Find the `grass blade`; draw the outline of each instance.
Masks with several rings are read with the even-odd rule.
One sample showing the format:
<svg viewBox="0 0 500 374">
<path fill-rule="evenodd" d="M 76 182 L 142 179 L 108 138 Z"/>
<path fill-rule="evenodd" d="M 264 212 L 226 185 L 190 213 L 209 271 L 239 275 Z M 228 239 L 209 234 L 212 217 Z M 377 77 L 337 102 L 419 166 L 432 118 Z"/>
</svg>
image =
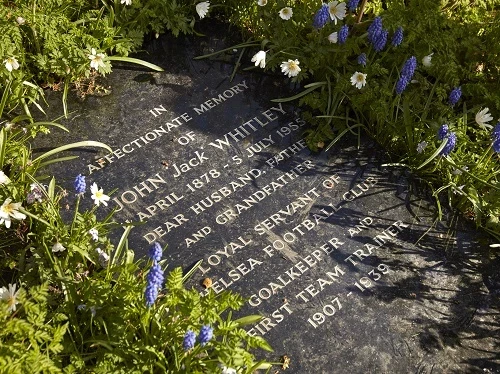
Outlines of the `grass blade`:
<svg viewBox="0 0 500 374">
<path fill-rule="evenodd" d="M 415 169 L 418 170 L 424 167 L 439 155 L 446 145 L 448 141 L 448 138 L 445 138 L 441 144 L 431 156 Z"/>
<path fill-rule="evenodd" d="M 143 60 L 129 57 L 110 56 L 105 59 L 105 60 L 114 61 L 119 61 L 132 63 L 144 66 L 149 68 L 155 71 L 160 71 L 158 72 L 164 71 L 162 68 L 157 65 L 148 62 Z"/>
<path fill-rule="evenodd" d="M 355 128 L 362 127 L 364 127 L 364 125 L 359 123 L 347 128 L 340 133 L 325 149 L 325 153 L 326 152 L 339 140 L 349 131 L 351 131 Z"/>
<path fill-rule="evenodd" d="M 300 93 L 293 96 L 287 98 L 277 99 L 273 99 L 270 101 L 280 103 L 292 101 L 297 99 L 313 91 L 318 88 L 327 84 L 327 82 L 314 82 L 303 87 L 307 89 L 305 90 Z"/>
<path fill-rule="evenodd" d="M 261 43 L 257 42 L 248 42 L 244 43 L 227 48 L 208 54 L 194 57 L 195 60 L 211 57 L 227 51 L 235 49 L 248 47 L 253 46 L 257 46 Z"/>
<path fill-rule="evenodd" d="M 33 164 L 34 163 L 58 153 L 69 150 L 73 148 L 84 147 L 96 147 L 103 148 L 107 150 L 112 154 L 112 149 L 107 145 L 103 143 L 95 141 L 80 141 L 82 142 L 71 143 L 54 149 L 50 151 L 45 153 L 33 160 Z"/>
</svg>

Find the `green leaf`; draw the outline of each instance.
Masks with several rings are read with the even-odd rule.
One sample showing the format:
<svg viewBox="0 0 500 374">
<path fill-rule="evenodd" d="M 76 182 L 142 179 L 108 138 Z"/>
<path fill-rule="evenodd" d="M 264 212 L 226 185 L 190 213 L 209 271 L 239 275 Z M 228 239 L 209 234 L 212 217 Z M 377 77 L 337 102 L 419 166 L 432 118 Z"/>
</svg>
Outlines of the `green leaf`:
<svg viewBox="0 0 500 374">
<path fill-rule="evenodd" d="M 128 236 L 133 227 L 134 226 L 127 226 L 124 231 L 124 232 L 121 237 L 119 243 L 116 248 L 115 252 L 111 261 L 112 264 L 117 264 L 118 261 L 125 246 L 127 239 Z"/>
<path fill-rule="evenodd" d="M 339 140 L 349 131 L 351 131 L 355 128 L 362 127 L 364 128 L 365 126 L 359 123 L 347 128 L 340 133 L 325 149 L 325 153 L 326 152 Z"/>
<path fill-rule="evenodd" d="M 49 184 L 48 189 L 48 195 L 51 200 L 54 198 L 55 192 L 55 179 L 53 176 Z"/>
<path fill-rule="evenodd" d="M 112 154 L 112 149 L 107 145 L 103 143 L 95 141 L 80 141 L 82 142 L 71 143 L 54 149 L 45 153 L 33 160 L 33 163 L 40 161 L 55 154 L 75 148 L 84 147 L 98 147 L 103 148 L 107 150 Z"/>
<path fill-rule="evenodd" d="M 158 72 L 164 71 L 162 68 L 156 65 L 143 60 L 129 57 L 111 56 L 110 56 L 105 59 L 106 60 L 119 61 L 133 63 L 135 64 L 144 66 L 149 68 L 155 71 L 160 71 Z"/>
<path fill-rule="evenodd" d="M 415 169 L 418 170 L 422 168 L 432 161 L 435 158 L 439 155 L 446 145 L 448 141 L 448 138 L 444 138 L 441 144 L 431 156 Z"/>
<path fill-rule="evenodd" d="M 257 370 L 269 370 L 274 365 L 282 365 L 281 363 L 277 363 L 275 364 L 264 361 L 259 361 L 248 370 L 247 373 L 253 373 Z"/>
<path fill-rule="evenodd" d="M 247 325 L 256 323 L 262 320 L 263 316 L 259 315 L 250 315 L 238 319 L 233 322 L 237 323 L 240 327 Z"/>
<path fill-rule="evenodd" d="M 65 156 L 67 157 L 63 157 L 50 160 L 43 162 L 38 165 L 39 168 L 45 167 L 47 166 L 55 163 L 68 161 L 73 160 L 77 158 L 79 158 L 79 156 Z"/>
<path fill-rule="evenodd" d="M 248 47 L 253 46 L 257 46 L 260 44 L 257 42 L 248 42 L 240 44 L 227 48 L 208 54 L 194 57 L 195 60 L 211 57 L 227 51 L 235 49 Z"/>
<path fill-rule="evenodd" d="M 5 127 L 2 127 L 0 130 L 0 169 L 2 169 L 4 164 L 6 150 L 7 140 L 7 136 L 6 132 Z"/>
<path fill-rule="evenodd" d="M 183 281 L 182 270 L 179 266 L 178 268 L 173 269 L 170 273 L 168 277 L 167 284 L 167 286 L 169 290 L 182 289 L 183 287 Z"/>
<path fill-rule="evenodd" d="M 183 283 L 187 281 L 194 273 L 197 269 L 202 264 L 203 260 L 201 259 L 183 276 L 182 281 Z"/>
<path fill-rule="evenodd" d="M 307 89 L 305 90 L 300 93 L 293 96 L 287 98 L 277 99 L 273 99 L 270 101 L 280 103 L 292 101 L 304 96 L 320 87 L 321 87 L 327 84 L 327 82 L 314 82 L 303 87 Z"/>
<path fill-rule="evenodd" d="M 130 264 L 132 264 L 134 260 L 135 252 L 132 250 L 127 250 L 126 252 L 125 263 Z"/>
<path fill-rule="evenodd" d="M 272 352 L 274 351 L 267 341 L 263 338 L 259 336 L 257 336 L 253 338 L 255 338 L 257 343 L 259 347 L 270 352 Z"/>
</svg>

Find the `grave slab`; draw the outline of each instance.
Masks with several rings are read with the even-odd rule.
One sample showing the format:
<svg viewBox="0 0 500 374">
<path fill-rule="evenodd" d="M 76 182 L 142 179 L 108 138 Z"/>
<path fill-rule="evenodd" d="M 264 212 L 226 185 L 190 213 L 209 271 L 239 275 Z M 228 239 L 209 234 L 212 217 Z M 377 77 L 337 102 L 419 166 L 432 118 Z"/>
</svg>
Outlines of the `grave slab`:
<svg viewBox="0 0 500 374">
<path fill-rule="evenodd" d="M 113 195 L 108 207 L 99 208 L 103 216 L 116 208 L 116 222 L 142 221 L 129 235 L 129 245 L 141 258 L 155 240 L 167 247 L 164 255 L 170 267 L 188 267 L 202 259 L 202 264 L 187 285 L 203 292 L 237 291 L 248 300 L 240 315 L 263 314 L 263 320 L 247 328 L 248 334 L 264 336 L 276 351 L 260 356 L 274 362 L 289 358 L 288 368 L 278 367 L 272 372 L 305 373 L 500 373 L 498 278 L 495 271 L 483 269 L 481 239 L 467 223 L 449 211 L 445 222 L 437 222 L 433 203 L 406 172 L 382 166 L 381 150 L 367 138 L 358 147 L 355 139 L 346 137 L 327 153 L 311 153 L 305 145 L 302 132 L 307 126 L 296 107 L 269 100 L 290 95 L 295 87 L 285 78 L 250 70 L 230 78 L 238 53 L 229 52 L 214 59 L 193 61 L 193 57 L 229 46 L 221 30 L 207 30 L 207 37 L 197 38 L 164 36 L 149 42 L 142 58 L 162 66 L 166 72 L 152 73 L 137 67 L 115 67 L 114 72 L 100 82 L 112 91 L 106 96 L 87 96 L 83 101 L 70 94 L 70 117 L 61 121 L 72 133 L 54 136 L 60 144 L 89 139 L 105 142 L 114 152 L 86 149 L 78 150 L 79 159 L 51 170 L 70 191 L 75 175 L 81 173 Z M 60 115 L 60 94 L 49 94 L 52 116 Z M 62 203 L 74 204 L 74 195 Z M 207 290 L 201 282 L 212 284 Z"/>
</svg>

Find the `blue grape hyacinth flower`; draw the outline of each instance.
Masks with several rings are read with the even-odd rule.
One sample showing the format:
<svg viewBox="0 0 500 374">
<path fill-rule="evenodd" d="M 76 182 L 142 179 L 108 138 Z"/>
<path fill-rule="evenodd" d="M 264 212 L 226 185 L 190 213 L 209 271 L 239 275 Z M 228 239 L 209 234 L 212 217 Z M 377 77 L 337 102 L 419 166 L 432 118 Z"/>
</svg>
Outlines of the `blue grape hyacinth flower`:
<svg viewBox="0 0 500 374">
<path fill-rule="evenodd" d="M 85 176 L 78 174 L 74 182 L 74 187 L 77 194 L 84 194 L 86 190 L 86 187 Z"/>
<path fill-rule="evenodd" d="M 492 137 L 495 139 L 500 139 L 500 122 L 498 122 L 495 126 L 492 131 Z"/>
<path fill-rule="evenodd" d="M 500 153 L 500 138 L 497 138 L 497 139 L 493 141 L 492 146 L 493 150 L 497 153 Z"/>
<path fill-rule="evenodd" d="M 497 139 L 493 141 L 492 146 L 493 150 L 497 153 L 500 153 L 500 138 L 497 138 Z"/>
<path fill-rule="evenodd" d="M 321 8 L 317 11 L 313 19 L 313 27 L 317 29 L 323 28 L 326 24 L 330 18 L 329 10 L 329 6 L 327 4 L 323 4 Z"/>
<path fill-rule="evenodd" d="M 446 156 L 450 154 L 455 147 L 456 145 L 457 138 L 455 133 L 453 132 L 451 132 L 447 137 L 448 141 L 444 148 L 442 149 L 440 154 L 443 156 Z"/>
<path fill-rule="evenodd" d="M 448 102 L 451 107 L 452 105 L 452 107 L 457 104 L 460 99 L 462 94 L 461 89 L 461 87 L 455 87 L 451 92 L 449 96 Z"/>
<path fill-rule="evenodd" d="M 391 44 L 395 47 L 399 46 L 402 43 L 403 39 L 403 29 L 402 27 L 398 27 L 395 32 L 393 36 Z"/>
<path fill-rule="evenodd" d="M 164 273 L 160 265 L 155 263 L 150 269 L 147 278 L 147 284 L 145 293 L 146 303 L 147 307 L 151 307 L 154 303 L 162 286 L 164 279 Z"/>
<path fill-rule="evenodd" d="M 417 66 L 416 57 L 412 55 L 405 63 L 402 68 L 400 77 L 396 85 L 396 92 L 398 95 L 402 93 L 410 82 L 415 72 Z"/>
<path fill-rule="evenodd" d="M 402 75 L 404 75 L 406 76 L 410 79 L 410 81 L 413 76 L 417 67 L 417 61 L 415 56 L 412 56 L 407 60 L 403 66 L 402 71 Z"/>
<path fill-rule="evenodd" d="M 151 307 L 155 302 L 158 296 L 159 292 L 159 291 L 158 287 L 154 284 L 148 283 L 146 287 L 145 293 L 146 305 L 147 307 Z"/>
<path fill-rule="evenodd" d="M 438 140 L 442 141 L 448 134 L 449 130 L 448 125 L 446 124 L 444 124 L 439 128 L 438 133 Z"/>
<path fill-rule="evenodd" d="M 357 62 L 359 65 L 366 66 L 367 62 L 367 57 L 366 53 L 362 53 L 358 56 L 357 61 Z"/>
<path fill-rule="evenodd" d="M 493 140 L 492 147 L 495 152 L 500 153 L 500 122 L 498 122 L 495 126 L 492 131 L 492 136 Z"/>
<path fill-rule="evenodd" d="M 380 17 L 375 17 L 375 18 L 368 28 L 367 30 L 368 32 L 368 40 L 372 43 L 373 43 L 381 32 L 383 27 L 382 24 L 382 18 Z"/>
<path fill-rule="evenodd" d="M 349 0 L 347 4 L 348 9 L 350 12 L 354 12 L 358 6 L 359 4 L 359 0 Z"/>
<path fill-rule="evenodd" d="M 406 76 L 402 75 L 396 84 L 396 94 L 398 94 L 398 95 L 404 92 L 406 88 L 410 81 L 408 80 Z"/>
<path fill-rule="evenodd" d="M 384 49 L 387 42 L 388 35 L 388 31 L 386 30 L 382 30 L 375 38 L 373 41 L 373 47 L 376 52 L 380 52 Z"/>
<path fill-rule="evenodd" d="M 349 33 L 349 29 L 347 25 L 343 25 L 340 29 L 338 33 L 338 43 L 340 44 L 344 44 L 346 41 Z"/>
<path fill-rule="evenodd" d="M 208 325 L 204 325 L 203 327 L 202 325 L 198 339 L 199 341 L 202 346 L 206 345 L 212 338 L 213 336 L 213 329 Z"/>
<path fill-rule="evenodd" d="M 193 331 L 189 330 L 188 330 L 184 336 L 183 342 L 183 346 L 184 350 L 188 350 L 193 348 L 195 344 L 196 340 L 196 335 Z"/>
<path fill-rule="evenodd" d="M 162 286 L 164 279 L 164 273 L 160 265 L 155 263 L 151 268 L 149 273 L 147 279 L 149 283 L 157 285 L 160 288 Z"/>
<path fill-rule="evenodd" d="M 162 249 L 161 245 L 157 242 L 155 242 L 150 249 L 148 254 L 151 260 L 155 261 L 153 262 L 158 262 L 161 260 L 162 254 Z"/>
</svg>

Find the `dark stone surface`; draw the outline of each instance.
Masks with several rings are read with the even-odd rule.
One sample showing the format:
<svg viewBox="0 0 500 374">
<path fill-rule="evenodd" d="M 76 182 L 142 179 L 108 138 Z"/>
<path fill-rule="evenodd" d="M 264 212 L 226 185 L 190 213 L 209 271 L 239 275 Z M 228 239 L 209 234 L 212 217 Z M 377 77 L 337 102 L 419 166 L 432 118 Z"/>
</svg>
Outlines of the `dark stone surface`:
<svg viewBox="0 0 500 374">
<path fill-rule="evenodd" d="M 166 73 L 150 73 L 138 68 L 117 68 L 103 83 L 112 87 L 112 94 L 104 97 L 89 96 L 83 101 L 70 99 L 71 118 L 62 121 L 72 133 L 55 137 L 60 144 L 86 139 L 102 141 L 123 152 L 107 160 L 106 152 L 91 150 L 77 151 L 81 159 L 53 169 L 70 191 L 75 174 L 85 173 L 88 184 L 96 182 L 125 206 L 115 215 L 117 221 L 138 221 L 140 211 L 145 223 L 133 229 L 128 243 L 140 257 L 145 254 L 154 238 L 168 247 L 164 255 L 171 266 L 189 267 L 200 259 L 205 260 L 188 285 L 205 292 L 200 283 L 205 278 L 211 278 L 213 292 L 231 289 L 250 299 L 241 314 L 262 314 L 266 318 L 248 332 L 265 336 L 276 351 L 264 357 L 275 362 L 285 355 L 290 358 L 289 373 L 499 373 L 500 359 L 498 277 L 492 267 L 482 271 L 481 246 L 473 230 L 450 213 L 447 223 L 435 222 L 435 212 L 429 200 L 410 194 L 414 186 L 408 175 L 381 167 L 376 146 L 365 140 L 360 150 L 346 138 L 327 154 L 312 154 L 305 148 L 280 160 L 280 151 L 301 145 L 301 121 L 291 105 L 280 106 L 269 99 L 290 95 L 285 78 L 249 73 L 228 81 L 233 65 L 214 60 L 193 61 L 191 57 L 226 47 L 224 40 L 214 35 L 199 39 L 162 37 L 149 43 L 147 59 L 164 67 Z M 179 125 L 146 144 L 139 139 L 168 124 Z M 201 105 L 225 92 L 227 100 L 200 114 L 196 114 Z M 197 214 L 193 206 L 209 197 L 214 204 Z M 50 95 L 53 113 L 58 115 L 58 95 Z M 214 147 L 230 131 L 228 146 Z M 100 210 L 104 215 L 117 205 L 115 201 Z M 262 151 L 250 157 L 249 150 L 262 146 Z M 237 56 L 229 52 L 223 59 L 231 61 Z M 243 181 L 237 178 L 248 175 L 253 177 Z M 166 109 L 153 115 L 154 108 Z"/>
</svg>

